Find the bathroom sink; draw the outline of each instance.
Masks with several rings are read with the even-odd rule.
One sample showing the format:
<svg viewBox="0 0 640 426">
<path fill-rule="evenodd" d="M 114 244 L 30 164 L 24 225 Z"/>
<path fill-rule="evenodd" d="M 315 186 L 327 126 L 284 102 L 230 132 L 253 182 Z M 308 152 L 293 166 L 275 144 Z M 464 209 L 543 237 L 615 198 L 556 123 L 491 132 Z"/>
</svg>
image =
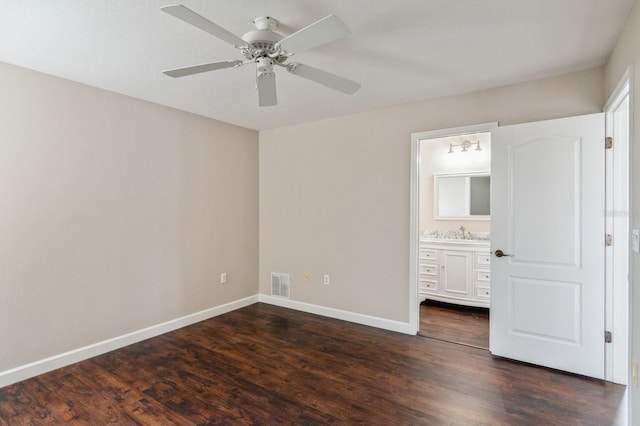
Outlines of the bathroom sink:
<svg viewBox="0 0 640 426">
<path fill-rule="evenodd" d="M 480 245 L 485 245 L 490 243 L 490 240 L 482 239 L 464 239 L 442 238 L 422 238 L 421 240 L 422 242 L 433 243 L 459 244 L 461 245 L 465 244 Z"/>
</svg>

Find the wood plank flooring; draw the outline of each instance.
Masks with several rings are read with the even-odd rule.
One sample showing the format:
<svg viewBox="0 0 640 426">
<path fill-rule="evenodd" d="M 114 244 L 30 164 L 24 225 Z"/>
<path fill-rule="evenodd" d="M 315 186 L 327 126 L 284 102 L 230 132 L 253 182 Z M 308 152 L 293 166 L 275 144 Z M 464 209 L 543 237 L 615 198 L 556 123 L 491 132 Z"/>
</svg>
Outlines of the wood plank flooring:
<svg viewBox="0 0 640 426">
<path fill-rule="evenodd" d="M 426 300 L 420 306 L 420 319 L 419 334 L 423 336 L 486 349 L 489 349 L 489 309 L 461 306 Z"/>
<path fill-rule="evenodd" d="M 352 424 L 387 425 L 609 425 L 615 423 L 625 390 L 622 386 L 492 357 L 488 351 L 416 336 L 409 336 L 262 304 L 257 304 L 0 389 L 0 425 L 86 424 L 97 425 L 192 425 L 253 424 L 276 425 Z"/>
</svg>

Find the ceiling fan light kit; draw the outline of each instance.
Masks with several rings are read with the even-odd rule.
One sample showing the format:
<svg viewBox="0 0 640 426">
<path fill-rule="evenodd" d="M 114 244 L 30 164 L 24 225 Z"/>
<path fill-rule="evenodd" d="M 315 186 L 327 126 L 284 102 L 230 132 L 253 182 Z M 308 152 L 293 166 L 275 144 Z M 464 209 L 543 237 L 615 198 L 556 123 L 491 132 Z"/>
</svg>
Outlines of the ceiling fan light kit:
<svg viewBox="0 0 640 426">
<path fill-rule="evenodd" d="M 276 32 L 278 21 L 271 17 L 258 17 L 253 20 L 256 29 L 245 33 L 241 38 L 182 5 L 170 5 L 160 8 L 165 12 L 210 34 L 232 45 L 240 50 L 246 61 L 230 60 L 203 64 L 163 71 L 165 75 L 176 78 L 211 71 L 241 66 L 252 63 L 256 63 L 256 84 L 260 106 L 271 106 L 277 104 L 274 65 L 284 67 L 290 73 L 349 95 L 355 93 L 360 87 L 359 83 L 307 65 L 296 63 L 287 63 L 288 59 L 295 53 L 313 48 L 350 35 L 348 27 L 336 16 L 330 15 L 286 37 Z"/>
</svg>

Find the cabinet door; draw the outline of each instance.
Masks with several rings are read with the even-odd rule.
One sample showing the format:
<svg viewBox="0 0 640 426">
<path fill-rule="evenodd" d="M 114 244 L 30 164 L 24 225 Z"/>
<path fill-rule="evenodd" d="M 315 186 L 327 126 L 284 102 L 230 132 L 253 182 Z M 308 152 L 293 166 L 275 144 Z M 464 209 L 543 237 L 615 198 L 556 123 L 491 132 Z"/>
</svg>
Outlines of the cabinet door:
<svg viewBox="0 0 640 426">
<path fill-rule="evenodd" d="M 472 290 L 473 277 L 471 276 L 472 272 L 473 252 L 455 251 L 442 251 L 442 269 L 441 274 L 442 290 L 442 294 L 458 298 L 466 298 L 473 297 Z"/>
</svg>

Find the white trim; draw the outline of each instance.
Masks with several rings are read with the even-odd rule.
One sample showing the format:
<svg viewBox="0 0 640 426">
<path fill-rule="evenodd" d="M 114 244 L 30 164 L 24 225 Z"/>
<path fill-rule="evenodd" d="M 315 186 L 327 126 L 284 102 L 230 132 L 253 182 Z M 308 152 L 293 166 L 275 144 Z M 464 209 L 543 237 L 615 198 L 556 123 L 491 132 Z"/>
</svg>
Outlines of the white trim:
<svg viewBox="0 0 640 426">
<path fill-rule="evenodd" d="M 409 321 L 408 325 L 410 334 L 416 334 L 419 330 L 419 299 L 418 272 L 419 235 L 420 175 L 420 141 L 424 139 L 430 139 L 449 136 L 454 136 L 482 132 L 488 132 L 497 127 L 499 122 L 489 122 L 474 125 L 464 126 L 430 131 L 420 132 L 411 134 L 411 145 L 410 210 L 410 233 L 409 237 L 410 245 L 409 308 Z"/>
<path fill-rule="evenodd" d="M 142 329 L 66 352 L 11 369 L 0 372 L 0 388 L 47 372 L 115 350 L 147 339 L 220 315 L 254 304 L 258 302 L 258 295 L 254 295 L 204 310 Z"/>
<path fill-rule="evenodd" d="M 613 333 L 613 342 L 605 346 L 605 379 L 620 384 L 628 384 L 630 352 L 630 330 L 631 276 L 630 271 L 632 263 L 629 237 L 631 221 L 629 212 L 631 207 L 630 198 L 630 187 L 632 124 L 632 67 L 628 67 L 605 106 L 605 126 L 606 136 L 614 137 L 613 150 L 607 150 L 606 161 L 606 232 L 613 235 L 613 246 L 606 249 L 605 274 L 605 327 Z M 629 106 L 627 113 L 628 127 L 622 130 L 617 127 L 615 114 L 624 100 L 628 98 Z"/>
<path fill-rule="evenodd" d="M 410 270 L 409 279 L 409 323 L 412 334 L 417 334 L 419 331 L 419 305 L 420 301 L 419 294 L 418 278 L 419 264 L 419 217 L 420 195 L 420 139 L 419 134 L 412 134 L 411 141 L 411 157 L 410 206 L 410 233 L 409 237 L 410 245 L 410 262 L 409 266 Z"/>
<path fill-rule="evenodd" d="M 490 131 L 494 128 L 498 127 L 499 122 L 487 122 L 478 124 L 434 130 L 415 133 L 411 135 L 412 140 L 415 138 L 421 140 L 426 139 L 430 139 L 453 136 L 457 136 L 482 132 L 486 132 Z"/>
<path fill-rule="evenodd" d="M 626 95 L 626 93 L 631 93 L 630 89 L 633 73 L 633 66 L 629 66 L 618 83 L 615 89 L 612 93 L 607 101 L 603 110 L 605 112 L 612 110 L 617 107 Z"/>
<path fill-rule="evenodd" d="M 259 294 L 259 301 L 265 303 L 304 312 L 364 325 L 406 334 L 417 334 L 411 327 L 409 323 L 402 322 L 341 310 L 278 297 L 263 294 Z"/>
</svg>

